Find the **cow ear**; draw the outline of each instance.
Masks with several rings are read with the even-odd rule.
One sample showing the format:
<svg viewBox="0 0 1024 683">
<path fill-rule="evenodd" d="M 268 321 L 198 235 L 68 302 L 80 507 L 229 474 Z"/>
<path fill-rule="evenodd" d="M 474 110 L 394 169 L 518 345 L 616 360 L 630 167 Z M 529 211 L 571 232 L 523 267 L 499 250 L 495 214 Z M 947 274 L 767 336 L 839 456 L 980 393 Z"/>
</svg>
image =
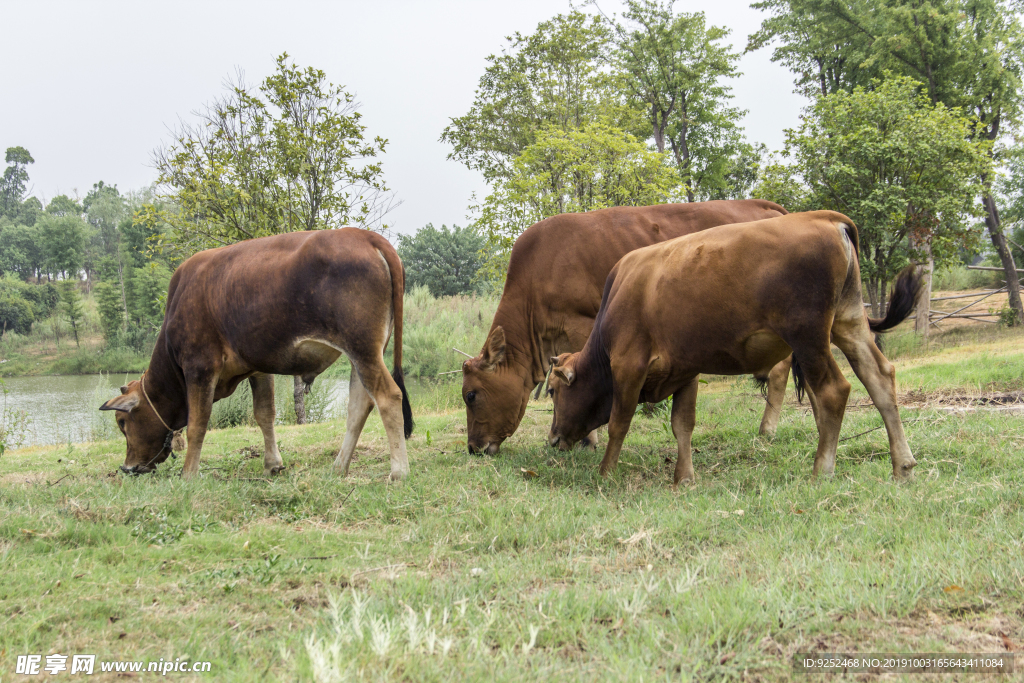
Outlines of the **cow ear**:
<svg viewBox="0 0 1024 683">
<path fill-rule="evenodd" d="M 499 325 L 490 334 L 486 340 L 482 354 L 482 359 L 484 367 L 489 370 L 503 361 L 505 356 L 506 343 L 503 328 Z"/>
<path fill-rule="evenodd" d="M 560 366 L 553 368 L 552 372 L 560 378 L 567 386 L 571 386 L 575 378 L 575 373 L 573 369 L 565 366 Z"/>
<path fill-rule="evenodd" d="M 98 410 L 112 410 L 128 412 L 135 408 L 139 402 L 139 396 L 136 394 L 124 394 L 108 401 L 101 406 Z"/>
<path fill-rule="evenodd" d="M 559 358 L 558 356 L 553 356 L 549 358 L 550 367 L 551 365 L 552 369 L 554 367 L 558 364 Z"/>
</svg>

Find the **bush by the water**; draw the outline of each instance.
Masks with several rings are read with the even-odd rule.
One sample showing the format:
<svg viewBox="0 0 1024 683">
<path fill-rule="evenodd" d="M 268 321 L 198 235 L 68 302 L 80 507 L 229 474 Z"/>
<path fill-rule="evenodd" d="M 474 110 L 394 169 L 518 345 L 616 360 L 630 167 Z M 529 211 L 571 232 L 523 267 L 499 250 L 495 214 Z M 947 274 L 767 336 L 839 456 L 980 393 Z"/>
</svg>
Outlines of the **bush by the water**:
<svg viewBox="0 0 1024 683">
<path fill-rule="evenodd" d="M 26 335 L 30 333 L 33 323 L 44 319 L 53 313 L 59 301 L 59 295 L 55 286 L 51 283 L 36 285 L 23 282 L 11 276 L 0 279 L 0 335 L 10 332 Z"/>
</svg>

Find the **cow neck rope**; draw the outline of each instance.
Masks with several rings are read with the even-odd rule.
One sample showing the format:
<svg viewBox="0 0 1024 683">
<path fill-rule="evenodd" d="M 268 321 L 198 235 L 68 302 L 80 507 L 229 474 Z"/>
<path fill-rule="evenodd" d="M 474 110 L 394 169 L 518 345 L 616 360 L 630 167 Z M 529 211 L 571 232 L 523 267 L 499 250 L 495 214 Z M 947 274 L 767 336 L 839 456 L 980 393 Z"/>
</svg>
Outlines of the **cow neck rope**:
<svg viewBox="0 0 1024 683">
<path fill-rule="evenodd" d="M 174 430 L 171 429 L 161 416 L 148 396 L 145 386 L 145 378 L 147 373 L 145 371 L 141 378 L 140 384 L 142 389 L 142 392 L 148 404 L 163 425 L 168 431 L 173 433 Z"/>
</svg>

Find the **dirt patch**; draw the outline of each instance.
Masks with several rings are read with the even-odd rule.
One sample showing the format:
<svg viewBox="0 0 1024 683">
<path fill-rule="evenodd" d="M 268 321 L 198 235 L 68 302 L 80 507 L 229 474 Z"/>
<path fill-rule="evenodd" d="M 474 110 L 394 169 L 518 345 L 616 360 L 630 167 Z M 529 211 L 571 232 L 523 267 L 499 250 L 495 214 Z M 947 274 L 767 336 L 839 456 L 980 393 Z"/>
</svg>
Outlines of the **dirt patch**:
<svg viewBox="0 0 1024 683">
<path fill-rule="evenodd" d="M 900 396 L 899 402 L 900 408 L 930 408 L 952 412 L 972 412 L 979 409 L 1010 412 L 1019 411 L 1024 411 L 1024 391 L 1019 390 L 1008 392 L 968 393 L 963 391 L 939 392 L 912 391 Z"/>
</svg>

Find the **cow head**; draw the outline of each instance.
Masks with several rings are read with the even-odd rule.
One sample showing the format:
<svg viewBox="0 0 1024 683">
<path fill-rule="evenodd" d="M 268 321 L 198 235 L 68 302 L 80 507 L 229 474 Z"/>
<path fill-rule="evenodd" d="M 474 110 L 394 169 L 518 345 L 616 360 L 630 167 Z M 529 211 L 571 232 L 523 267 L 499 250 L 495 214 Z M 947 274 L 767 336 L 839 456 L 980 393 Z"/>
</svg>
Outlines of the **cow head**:
<svg viewBox="0 0 1024 683">
<path fill-rule="evenodd" d="M 98 409 L 115 411 L 115 418 L 119 429 L 125 435 L 127 442 L 127 451 L 125 463 L 120 468 L 123 472 L 131 474 L 141 474 L 154 471 L 157 465 L 167 459 L 172 451 L 169 432 L 143 395 L 140 381 L 136 380 L 121 388 L 121 395 L 107 401 Z"/>
<path fill-rule="evenodd" d="M 552 370 L 549 379 L 549 393 L 553 401 L 553 414 L 552 425 L 549 435 L 549 444 L 568 451 L 601 424 L 599 407 L 601 403 L 609 403 L 610 411 L 610 395 L 606 395 L 587 377 L 580 378 L 579 358 L 581 353 L 565 353 L 550 359 Z"/>
<path fill-rule="evenodd" d="M 505 336 L 502 327 L 498 326 L 489 335 L 480 354 L 463 362 L 463 397 L 467 410 L 467 445 L 469 453 L 484 452 L 491 454 L 497 453 L 502 442 L 515 431 L 525 412 L 530 390 L 525 384 L 524 378 L 518 374 L 505 362 L 506 348 Z"/>
</svg>

